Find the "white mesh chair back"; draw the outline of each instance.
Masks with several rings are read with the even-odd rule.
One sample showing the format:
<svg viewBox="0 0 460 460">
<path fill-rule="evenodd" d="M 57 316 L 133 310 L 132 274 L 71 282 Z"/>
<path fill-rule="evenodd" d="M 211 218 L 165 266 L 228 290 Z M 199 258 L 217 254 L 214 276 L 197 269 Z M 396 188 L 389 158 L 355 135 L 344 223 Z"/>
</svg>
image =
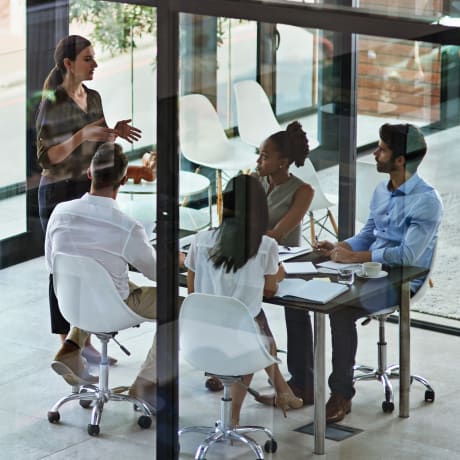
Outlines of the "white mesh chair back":
<svg viewBox="0 0 460 460">
<path fill-rule="evenodd" d="M 181 308 L 179 317 L 180 339 L 180 349 L 182 357 L 194 368 L 218 375 L 243 375 L 252 373 L 262 369 L 278 361 L 269 352 L 263 337 L 260 333 L 257 325 L 245 305 L 236 298 L 195 293 L 188 296 L 184 301 Z"/>
<path fill-rule="evenodd" d="M 111 277 L 101 264 L 89 257 L 57 253 L 54 260 L 53 275 L 53 282 L 60 309 L 65 319 L 72 325 L 89 332 L 112 332 L 131 327 L 150 320 L 135 313 L 126 305 L 116 289 Z"/>
</svg>

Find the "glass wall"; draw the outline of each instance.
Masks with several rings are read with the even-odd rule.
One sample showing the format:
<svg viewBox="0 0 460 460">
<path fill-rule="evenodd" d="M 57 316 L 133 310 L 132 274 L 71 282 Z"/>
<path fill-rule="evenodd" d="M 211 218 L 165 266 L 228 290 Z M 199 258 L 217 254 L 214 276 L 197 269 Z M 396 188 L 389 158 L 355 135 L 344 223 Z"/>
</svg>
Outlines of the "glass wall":
<svg viewBox="0 0 460 460">
<path fill-rule="evenodd" d="M 0 3 L 0 58 L 2 62 L 2 71 L 0 77 L 0 137 L 2 141 L 2 147 L 0 155 L 2 167 L 0 173 L 0 205 L 2 217 L 0 224 L 0 240 L 26 231 L 26 209 L 25 192 L 26 170 L 26 140 L 25 136 L 26 128 L 26 93 L 25 82 L 26 72 L 25 68 L 26 52 L 26 27 L 25 1 L 19 0 L 17 1 L 4 1 Z"/>
<path fill-rule="evenodd" d="M 332 216 L 341 228 L 340 215 L 356 213 L 356 230 L 360 229 L 367 213 L 372 186 L 389 177 L 376 172 L 373 151 L 382 123 L 412 123 L 422 128 L 428 143 L 428 153 L 418 172 L 439 191 L 445 210 L 432 274 L 433 288 L 428 288 L 422 300 L 413 306 L 413 318 L 432 323 L 450 321 L 454 330 L 460 324 L 459 289 L 452 273 L 456 273 L 460 243 L 458 228 L 458 171 L 460 159 L 456 147 L 460 133 L 460 47 L 456 45 L 356 34 L 356 49 L 346 32 L 276 23 L 271 37 L 260 37 L 260 24 L 253 20 L 180 13 L 179 38 L 179 140 L 182 153 L 201 154 L 192 159 L 193 168 L 181 165 L 179 176 L 179 222 L 171 218 L 168 229 L 179 228 L 181 238 L 221 222 L 220 201 L 208 202 L 209 190 L 217 197 L 232 176 L 254 172 L 257 166 L 256 146 L 241 139 L 232 128 L 241 128 L 236 112 L 234 83 L 244 80 L 259 80 L 268 99 L 273 102 L 273 114 L 282 127 L 297 119 L 307 132 L 312 148 L 308 158 L 312 168 L 291 166 L 290 171 L 315 187 L 317 197 L 322 192 L 330 203 L 313 211 L 316 221 L 313 234 L 321 239 L 335 240 Z M 2 380 L 5 395 L 0 446 L 10 449 L 10 458 L 24 454 L 25 438 L 37 441 L 30 451 L 30 459 L 69 453 L 72 458 L 87 458 L 87 449 L 78 450 L 89 416 L 88 411 L 67 410 L 59 427 L 46 423 L 46 412 L 60 395 L 66 394 L 70 388 L 48 368 L 60 341 L 49 333 L 48 280 L 43 258 L 30 256 L 30 261 L 0 271 L 0 284 L 6 291 L 0 310 L 3 326 L 0 343 L 8 349 Z M 157 11 L 155 7 L 103 1 L 87 2 L 69 1 L 69 32 L 89 37 L 94 45 L 98 64 L 93 81 L 87 85 L 100 92 L 108 125 L 127 118 L 143 131 L 142 140 L 132 145 L 121 140 L 132 164 L 139 165 L 142 154 L 157 147 L 157 109 L 165 100 L 157 100 Z M 0 1 L 0 56 L 5 64 L 0 80 L 0 129 L 4 142 L 0 189 L 0 237 L 2 241 L 26 230 L 26 192 L 26 57 L 25 2 Z M 115 459 L 129 457 L 135 448 L 142 458 L 157 458 L 153 448 L 155 431 L 140 431 L 130 410 L 113 404 L 104 414 L 104 430 L 111 434 L 101 438 L 105 454 Z M 220 393 L 210 401 L 203 374 L 180 360 L 178 397 L 182 427 L 194 424 L 203 413 L 216 419 Z M 130 385 L 153 338 L 150 324 L 123 333 L 132 355 L 129 359 L 112 344 L 111 351 L 120 362 L 112 371 L 114 385 Z M 123 210 L 154 228 L 157 202 L 170 202 L 170 196 L 156 196 L 156 184 L 140 182 L 149 191 L 138 193 L 132 180 L 118 199 Z M 403 17 L 412 15 L 427 22 L 447 12 L 445 2 L 412 2 L 371 3 L 361 2 L 360 9 Z M 255 404 L 241 418 L 246 423 L 263 423 L 281 432 L 279 413 Z M 286 336 L 283 308 L 267 306 L 267 317 L 281 348 L 285 348 Z M 263 38 L 274 41 L 270 72 L 263 74 L 259 66 Z M 310 247 L 312 222 L 307 213 L 302 225 L 301 246 Z M 184 459 L 192 456 L 197 438 L 193 436 L 180 443 Z M 57 36 L 42 44 L 37 37 L 37 47 L 50 59 Z M 189 116 L 184 115 L 188 93 L 201 95 L 205 105 L 193 102 Z M 352 184 L 356 159 L 356 199 L 341 192 Z M 264 376 L 260 372 L 255 381 L 256 387 L 271 391 Z M 187 151 L 186 131 L 200 141 Z M 16 245 L 28 257 L 28 244 L 18 240 Z M 184 273 L 181 269 L 181 296 L 186 293 Z M 356 87 L 345 70 L 356 71 Z M 170 180 L 177 171 L 167 171 L 161 180 Z M 179 241 L 179 248 L 186 250 L 191 239 Z M 168 355 L 167 363 L 178 359 L 176 355 Z M 207 167 L 210 172 L 210 183 L 203 173 Z M 193 208 L 187 205 L 199 194 Z M 289 440 L 283 439 L 284 447 L 290 449 Z M 173 339 L 175 331 L 165 328 Z M 267 84 L 267 74 L 275 85 Z M 22 337 L 30 341 L 24 347 Z M 367 182 L 361 181 L 364 170 Z"/>
<path fill-rule="evenodd" d="M 88 87 L 94 88 L 101 94 L 106 119 L 109 126 L 114 126 L 117 120 L 130 118 L 135 126 L 142 130 L 142 139 L 133 145 L 122 139 L 118 139 L 125 152 L 132 152 L 139 157 L 143 152 L 151 150 L 156 143 L 156 9 L 115 2 L 88 2 L 70 1 L 70 18 L 69 33 L 89 37 L 94 47 L 98 64 L 93 81 L 88 83 Z"/>
</svg>

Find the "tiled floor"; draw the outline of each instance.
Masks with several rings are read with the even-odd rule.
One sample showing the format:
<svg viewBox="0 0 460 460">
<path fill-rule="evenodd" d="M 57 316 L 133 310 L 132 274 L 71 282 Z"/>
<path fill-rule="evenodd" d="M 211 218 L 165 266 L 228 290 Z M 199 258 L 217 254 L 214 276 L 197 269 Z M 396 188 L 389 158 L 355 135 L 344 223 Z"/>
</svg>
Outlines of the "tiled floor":
<svg viewBox="0 0 460 460">
<path fill-rule="evenodd" d="M 70 390 L 61 378 L 54 374 L 49 365 L 59 341 L 49 333 L 49 316 L 47 302 L 47 278 L 42 257 L 0 271 L 1 304 L 0 309 L 0 345 L 4 351 L 0 366 L 0 459 L 94 459 L 109 458 L 113 460 L 136 459 L 155 459 L 155 421 L 151 429 L 143 431 L 136 424 L 137 417 L 129 404 L 109 403 L 104 410 L 99 438 L 91 438 L 85 433 L 90 414 L 76 403 L 67 405 L 61 412 L 61 422 L 56 425 L 49 424 L 46 415 L 52 404 Z M 375 460 L 398 459 L 422 459 L 431 460 L 460 458 L 460 445 L 456 410 L 460 408 L 457 362 L 460 338 L 412 328 L 412 369 L 428 377 L 437 392 L 434 404 L 424 403 L 424 389 L 415 383 L 411 392 L 411 417 L 401 420 L 396 413 L 384 414 L 381 410 L 382 390 L 378 382 L 362 382 L 358 384 L 352 412 L 342 423 L 364 431 L 344 441 L 326 441 L 326 457 L 312 455 L 313 437 L 292 430 L 312 421 L 313 407 L 289 412 L 285 420 L 280 411 L 263 406 L 248 397 L 242 412 L 242 423 L 263 424 L 273 430 L 279 445 L 277 454 L 266 455 L 266 459 L 295 460 L 318 458 Z M 198 424 L 212 424 L 219 416 L 219 395 L 205 391 L 203 374 L 181 362 L 180 371 L 180 427 Z M 110 354 L 120 359 L 118 365 L 111 369 L 111 385 L 126 385 L 132 381 L 152 339 L 152 325 L 144 325 L 139 329 L 123 331 L 119 337 L 132 353 L 131 357 L 125 356 L 114 343 L 110 347 Z M 358 362 L 373 363 L 376 357 L 377 326 L 375 322 L 367 326 L 358 326 L 360 339 Z M 240 445 L 226 446 L 220 444 L 210 451 L 208 460 L 237 459 L 252 459 L 251 453 Z M 285 347 L 284 315 L 280 307 L 266 306 L 269 321 L 280 347 Z M 201 436 L 190 434 L 181 439 L 181 460 L 192 459 Z M 397 359 L 397 326 L 388 324 L 389 362 Z M 269 390 L 265 374 L 261 372 L 255 376 L 254 385 L 259 390 Z M 257 439 L 263 443 L 264 438 L 257 434 Z M 395 381 L 396 401 L 398 386 Z M 327 355 L 330 356 L 329 338 Z"/>
</svg>

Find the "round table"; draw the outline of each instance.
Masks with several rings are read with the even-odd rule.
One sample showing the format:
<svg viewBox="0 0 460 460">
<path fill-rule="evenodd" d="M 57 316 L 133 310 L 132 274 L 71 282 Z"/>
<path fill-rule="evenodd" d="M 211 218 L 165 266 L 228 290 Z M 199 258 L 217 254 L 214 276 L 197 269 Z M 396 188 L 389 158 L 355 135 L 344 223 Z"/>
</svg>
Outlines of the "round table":
<svg viewBox="0 0 460 460">
<path fill-rule="evenodd" d="M 179 171 L 179 195 L 182 199 L 182 204 L 179 208 L 179 225 L 182 230 L 192 231 L 197 231 L 212 225 L 212 209 L 211 184 L 208 178 L 202 175 L 196 173 L 185 171 Z M 125 200 L 120 195 L 118 201 L 121 209 L 125 212 L 143 223 L 147 229 L 148 223 L 156 220 L 156 202 L 150 195 L 157 193 L 157 181 L 149 182 L 142 180 L 139 184 L 135 184 L 130 178 L 127 183 L 121 186 L 119 192 L 130 195 L 130 200 Z M 186 199 L 191 196 L 204 192 L 208 191 L 208 200 L 209 216 L 199 210 L 184 206 Z"/>
</svg>

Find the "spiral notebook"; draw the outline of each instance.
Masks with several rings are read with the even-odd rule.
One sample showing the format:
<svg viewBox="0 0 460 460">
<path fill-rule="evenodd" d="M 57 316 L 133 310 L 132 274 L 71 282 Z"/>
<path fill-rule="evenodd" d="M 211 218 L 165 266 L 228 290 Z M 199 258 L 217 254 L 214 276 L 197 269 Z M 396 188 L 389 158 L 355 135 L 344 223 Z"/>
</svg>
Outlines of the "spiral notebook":
<svg viewBox="0 0 460 460">
<path fill-rule="evenodd" d="M 324 282 L 320 280 L 311 280 L 307 281 L 299 278 L 286 278 L 279 285 L 278 291 L 276 295 L 278 297 L 303 299 L 313 303 L 325 304 L 337 297 L 349 289 L 347 285 L 331 282 Z"/>
</svg>

